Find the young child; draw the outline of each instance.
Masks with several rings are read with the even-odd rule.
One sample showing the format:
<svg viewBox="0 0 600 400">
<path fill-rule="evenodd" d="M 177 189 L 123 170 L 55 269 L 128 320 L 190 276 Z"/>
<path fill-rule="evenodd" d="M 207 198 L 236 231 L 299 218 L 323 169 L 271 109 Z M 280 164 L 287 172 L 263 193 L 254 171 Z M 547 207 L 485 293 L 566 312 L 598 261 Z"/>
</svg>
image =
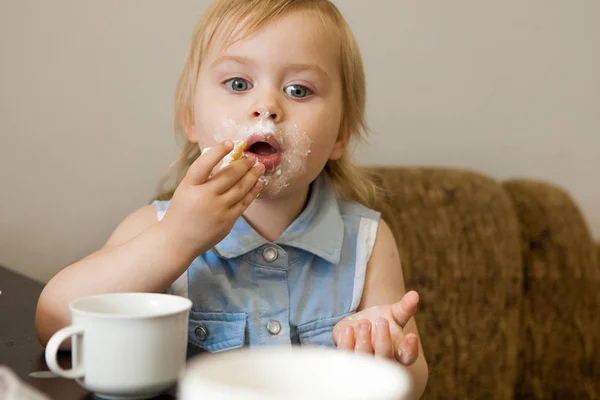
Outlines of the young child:
<svg viewBox="0 0 600 400">
<path fill-rule="evenodd" d="M 81 296 L 109 292 L 167 292 L 188 297 L 193 301 L 189 329 L 189 343 L 210 353 L 244 346 L 305 344 L 331 346 L 393 359 L 407 366 L 414 377 L 415 398 L 423 394 L 428 374 L 414 318 L 419 295 L 405 290 L 397 248 L 391 230 L 376 211 L 376 187 L 351 163 L 348 148 L 350 140 L 365 135 L 365 81 L 362 61 L 354 37 L 338 9 L 328 0 L 216 0 L 204 15 L 195 32 L 176 92 L 176 124 L 185 143 L 182 153 L 164 182 L 174 181 L 176 189 L 163 192 L 155 202 L 132 213 L 116 229 L 102 249 L 60 271 L 46 286 L 37 304 L 36 327 L 39 339 L 44 345 L 53 333 L 70 323 L 68 303 Z M 238 160 L 230 155 L 236 143 L 244 153 Z"/>
</svg>

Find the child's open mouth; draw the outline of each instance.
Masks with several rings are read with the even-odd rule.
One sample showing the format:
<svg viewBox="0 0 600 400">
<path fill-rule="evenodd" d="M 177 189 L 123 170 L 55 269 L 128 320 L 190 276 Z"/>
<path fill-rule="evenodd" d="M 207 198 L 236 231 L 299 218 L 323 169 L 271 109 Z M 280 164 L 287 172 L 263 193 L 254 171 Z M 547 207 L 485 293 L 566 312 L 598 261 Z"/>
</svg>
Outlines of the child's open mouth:
<svg viewBox="0 0 600 400">
<path fill-rule="evenodd" d="M 282 157 L 280 145 L 273 134 L 257 133 L 250 136 L 246 141 L 247 144 L 244 150 L 245 155 L 263 164 L 267 170 L 275 169 L 281 162 Z"/>
</svg>

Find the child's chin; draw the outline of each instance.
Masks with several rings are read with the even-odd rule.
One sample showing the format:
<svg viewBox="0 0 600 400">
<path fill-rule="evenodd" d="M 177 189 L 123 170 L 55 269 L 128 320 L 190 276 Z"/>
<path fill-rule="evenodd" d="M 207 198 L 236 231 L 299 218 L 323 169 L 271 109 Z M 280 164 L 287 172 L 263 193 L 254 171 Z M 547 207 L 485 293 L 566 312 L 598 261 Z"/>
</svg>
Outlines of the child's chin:
<svg viewBox="0 0 600 400">
<path fill-rule="evenodd" d="M 301 174 L 299 175 L 291 175 L 289 176 L 285 174 L 280 175 L 276 175 L 276 172 L 268 171 L 262 180 L 263 184 L 263 188 L 257 198 L 258 200 L 262 199 L 267 200 L 274 200 L 291 197 L 296 195 L 301 195 L 304 193 L 303 186 L 308 186 L 309 182 L 305 183 L 306 177 Z"/>
<path fill-rule="evenodd" d="M 276 199 L 283 196 L 289 188 L 290 184 L 290 180 L 283 176 L 276 174 L 276 171 L 267 171 L 267 173 L 260 179 L 263 185 L 263 188 L 259 194 L 257 199 Z"/>
</svg>

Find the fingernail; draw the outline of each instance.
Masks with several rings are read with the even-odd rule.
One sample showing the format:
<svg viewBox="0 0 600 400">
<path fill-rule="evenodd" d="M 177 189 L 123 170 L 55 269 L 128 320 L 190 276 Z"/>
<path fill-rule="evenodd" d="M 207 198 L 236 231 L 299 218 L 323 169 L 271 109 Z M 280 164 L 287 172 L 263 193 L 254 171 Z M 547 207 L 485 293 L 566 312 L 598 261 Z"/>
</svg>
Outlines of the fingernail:
<svg viewBox="0 0 600 400">
<path fill-rule="evenodd" d="M 400 356 L 397 358 L 399 359 L 401 364 L 407 366 L 409 366 L 411 363 L 411 359 L 412 357 L 410 353 L 405 349 L 403 349 Z"/>
<path fill-rule="evenodd" d="M 378 319 L 375 324 L 377 325 L 375 326 L 382 328 L 380 327 L 384 327 L 387 321 L 383 319 Z"/>
<path fill-rule="evenodd" d="M 344 331 L 344 334 L 347 336 L 351 336 L 353 333 L 353 327 L 349 326 L 347 326 Z"/>
<path fill-rule="evenodd" d="M 412 346 L 416 345 L 417 341 L 417 338 L 412 336 L 407 339 L 408 344 Z"/>
<path fill-rule="evenodd" d="M 208 147 L 204 149 L 201 153 L 202 154 L 204 154 L 210 151 L 211 149 L 212 151 L 212 147 Z"/>
<path fill-rule="evenodd" d="M 263 187 L 262 183 L 259 181 L 257 181 L 255 185 L 255 189 L 259 191 L 261 191 Z"/>
<path fill-rule="evenodd" d="M 223 143 L 228 147 L 233 146 L 233 142 L 231 140 L 227 140 Z"/>
<path fill-rule="evenodd" d="M 407 346 L 403 344 L 401 349 L 400 354 L 403 355 L 403 358 L 401 358 L 402 362 L 405 363 L 407 357 L 410 357 L 411 351 L 410 349 L 406 347 Z"/>
<path fill-rule="evenodd" d="M 370 324 L 360 324 L 359 327 L 359 333 L 363 336 L 368 334 L 370 330 Z"/>
<path fill-rule="evenodd" d="M 265 171 L 265 167 L 262 163 L 258 162 L 252 167 L 254 168 L 262 173 L 263 172 Z"/>
</svg>

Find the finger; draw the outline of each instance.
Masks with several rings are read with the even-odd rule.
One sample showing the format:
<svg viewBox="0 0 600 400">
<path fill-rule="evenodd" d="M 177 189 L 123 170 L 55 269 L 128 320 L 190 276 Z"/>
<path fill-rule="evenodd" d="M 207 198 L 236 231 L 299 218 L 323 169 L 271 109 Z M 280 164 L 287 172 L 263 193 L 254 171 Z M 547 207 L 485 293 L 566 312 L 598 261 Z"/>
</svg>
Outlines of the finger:
<svg viewBox="0 0 600 400">
<path fill-rule="evenodd" d="M 341 337 L 341 338 L 338 344 L 338 348 L 343 350 L 354 351 L 355 345 L 355 339 L 354 330 L 353 326 L 346 326 L 343 331 Z"/>
<path fill-rule="evenodd" d="M 339 323 L 334 326 L 332 333 L 332 336 L 334 343 L 336 347 L 341 343 L 342 337 L 344 330 L 344 326 Z"/>
<path fill-rule="evenodd" d="M 191 165 L 186 174 L 185 179 L 192 185 L 200 185 L 206 182 L 209 178 L 213 170 L 224 157 L 232 150 L 233 146 L 232 141 L 225 141 L 211 148 L 206 148 L 198 158 Z"/>
<path fill-rule="evenodd" d="M 245 175 L 226 191 L 223 195 L 226 204 L 230 207 L 239 202 L 255 187 L 258 180 L 264 173 L 265 169 L 263 164 L 258 163 L 249 169 Z"/>
<path fill-rule="evenodd" d="M 394 349 L 391 337 L 389 323 L 386 318 L 378 318 L 375 324 L 374 333 L 374 352 L 376 356 L 387 358 L 394 359 Z"/>
<path fill-rule="evenodd" d="M 418 339 L 416 335 L 412 334 L 407 334 L 404 338 L 400 345 L 398 350 L 396 353 L 396 359 L 402 364 L 406 366 L 412 365 L 417 359 L 419 354 L 418 345 Z"/>
<path fill-rule="evenodd" d="M 355 346 L 355 352 L 373 354 L 373 348 L 371 335 L 372 327 L 370 320 L 363 320 L 358 325 L 358 329 Z"/>
<path fill-rule="evenodd" d="M 392 305 L 392 314 L 396 323 L 403 328 L 404 328 L 406 324 L 414 315 L 416 311 L 419 300 L 419 294 L 415 291 L 410 291 L 406 293 L 400 301 Z"/>
<path fill-rule="evenodd" d="M 231 207 L 231 212 L 238 216 L 241 215 L 258 196 L 261 191 L 262 191 L 263 187 L 262 182 L 258 181 L 251 190 L 251 191 L 246 194 L 241 201 Z"/>
<path fill-rule="evenodd" d="M 244 158 L 234 161 L 221 170 L 220 170 L 210 177 L 209 184 L 217 194 L 223 194 L 229 190 L 245 176 L 255 163 L 248 158 L 244 157 Z"/>
</svg>

